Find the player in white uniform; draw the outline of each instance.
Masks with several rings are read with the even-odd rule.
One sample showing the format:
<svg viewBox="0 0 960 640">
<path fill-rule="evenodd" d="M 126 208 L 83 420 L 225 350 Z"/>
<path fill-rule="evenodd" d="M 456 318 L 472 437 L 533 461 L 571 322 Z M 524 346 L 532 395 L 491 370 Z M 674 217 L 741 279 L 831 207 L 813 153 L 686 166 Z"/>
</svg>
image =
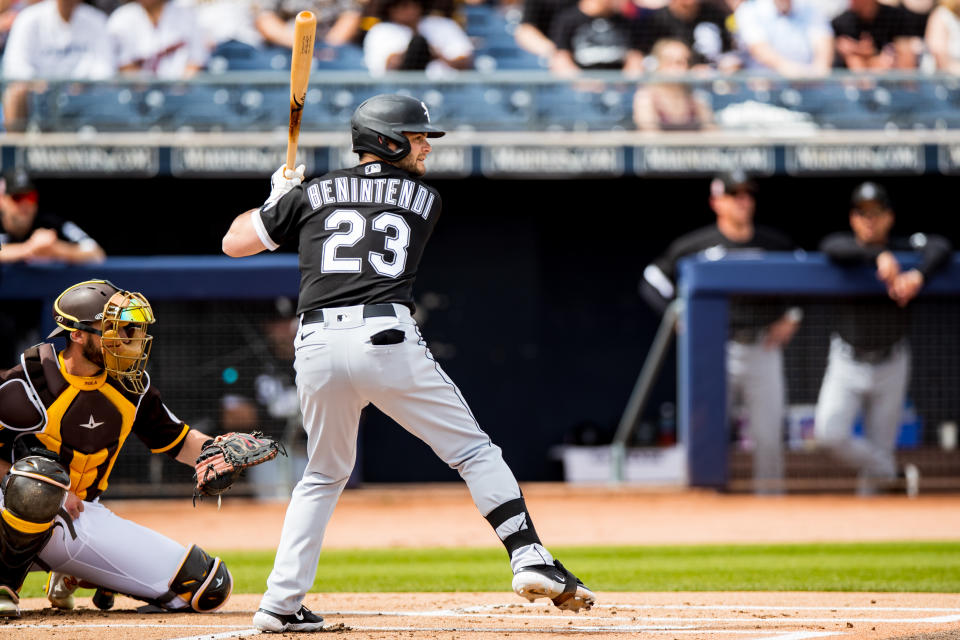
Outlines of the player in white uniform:
<svg viewBox="0 0 960 640">
<path fill-rule="evenodd" d="M 147 332 L 154 319 L 150 305 L 141 295 L 126 292 L 105 281 L 86 281 L 68 288 L 54 303 L 54 318 L 59 327 L 48 337 L 67 336 L 67 347 L 58 353 L 49 342 L 26 349 L 16 367 L 0 371 L 0 475 L 9 473 L 0 489 L 0 616 L 16 617 L 20 615 L 18 591 L 30 570 L 51 570 L 47 593 L 56 608 L 73 609 L 73 592 L 83 580 L 99 587 L 93 602 L 103 610 L 113 606 L 113 592 L 120 592 L 171 610 L 213 611 L 227 601 L 233 582 L 225 565 L 195 545 L 185 548 L 176 541 L 114 514 L 99 502 L 122 446 L 132 433 L 155 453 L 164 453 L 191 467 L 210 437 L 184 424 L 169 411 L 144 370 L 152 338 Z"/>
<path fill-rule="evenodd" d="M 483 433 L 459 390 L 432 355 L 412 315 L 412 287 L 423 250 L 440 215 L 442 202 L 436 190 L 420 181 L 431 146 L 428 139 L 445 133 L 432 124 L 423 102 L 399 95 L 378 95 L 361 104 L 352 117 L 353 150 L 361 156 L 359 166 L 335 171 L 302 185 L 303 165 L 294 171 L 281 167 L 272 178 L 272 192 L 263 207 L 240 214 L 222 241 L 224 253 L 237 257 L 255 254 L 296 238 L 299 243 L 301 282 L 298 309 L 300 329 L 295 340 L 297 385 L 308 443 L 309 462 L 288 506 L 275 564 L 253 624 L 264 631 L 319 631 L 324 621 L 301 604 L 314 581 L 324 531 L 355 462 L 358 422 L 362 408 L 371 402 L 431 448 L 464 479 L 479 510 L 495 530 L 510 555 L 514 591 L 527 598 L 550 597 L 559 608 L 575 611 L 592 606 L 595 595 L 546 551 L 537 536 L 519 488 L 498 447 Z"/>
</svg>

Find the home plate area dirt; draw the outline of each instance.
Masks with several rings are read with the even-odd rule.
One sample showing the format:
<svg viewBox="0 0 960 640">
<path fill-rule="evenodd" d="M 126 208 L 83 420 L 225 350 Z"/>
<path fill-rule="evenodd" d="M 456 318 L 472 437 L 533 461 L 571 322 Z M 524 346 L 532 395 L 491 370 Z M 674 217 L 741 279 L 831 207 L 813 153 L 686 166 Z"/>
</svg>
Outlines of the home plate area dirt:
<svg viewBox="0 0 960 640">
<path fill-rule="evenodd" d="M 587 580 L 598 592 L 598 605 L 588 612 L 562 614 L 544 599 L 531 604 L 509 592 L 509 583 L 498 593 L 309 593 L 304 603 L 327 620 L 326 634 L 271 634 L 265 638 L 310 638 L 446 640 L 576 638 L 667 640 L 960 640 L 960 594 L 742 592 L 738 593 L 613 593 Z M 538 531 L 548 546 L 859 541 L 956 540 L 960 526 L 960 495 L 922 495 L 914 501 L 900 496 L 861 500 L 852 496 L 789 496 L 770 498 L 691 491 L 653 491 L 532 484 L 522 487 Z M 342 498 L 327 531 L 324 548 L 415 548 L 445 546 L 494 546 L 497 541 L 462 485 L 408 486 L 347 491 Z M 115 609 L 102 613 L 85 597 L 78 597 L 78 609 L 67 613 L 51 610 L 45 598 L 24 599 L 22 619 L 0 621 L 0 640 L 217 640 L 257 635 L 251 624 L 261 594 L 234 594 L 223 609 L 213 614 L 139 614 L 137 601 L 119 597 Z M 188 500 L 106 502 L 116 514 L 159 531 L 185 545 L 193 541 L 208 549 L 276 549 L 286 505 L 282 502 L 259 502 L 229 497 L 218 512 L 215 503 L 191 508 Z"/>
<path fill-rule="evenodd" d="M 577 614 L 559 612 L 543 600 L 531 604 L 504 593 L 447 593 L 309 594 L 306 605 L 326 618 L 326 634 L 269 634 L 269 638 L 341 637 L 347 639 L 483 639 L 500 638 L 535 639 L 579 637 L 612 640 L 635 638 L 646 640 L 805 640 L 824 637 L 840 640 L 944 640 L 960 638 L 960 596 L 924 594 L 750 593 L 599 593 L 599 606 Z M 241 595 L 232 597 L 225 609 L 212 614 L 138 614 L 138 602 L 121 597 L 111 612 L 97 611 L 87 598 L 79 598 L 77 611 L 55 612 L 41 599 L 26 599 L 24 617 L 0 624 L 0 637 L 21 640 L 51 640 L 55 638 L 83 640 L 213 640 L 257 635 L 250 622 L 260 596 Z"/>
</svg>

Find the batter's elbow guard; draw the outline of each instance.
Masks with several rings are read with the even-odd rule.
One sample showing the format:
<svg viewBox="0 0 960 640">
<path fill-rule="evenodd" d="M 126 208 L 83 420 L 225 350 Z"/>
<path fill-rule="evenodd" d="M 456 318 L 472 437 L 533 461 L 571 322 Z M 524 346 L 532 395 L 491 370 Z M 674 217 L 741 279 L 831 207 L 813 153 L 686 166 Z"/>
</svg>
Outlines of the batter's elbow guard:
<svg viewBox="0 0 960 640">
<path fill-rule="evenodd" d="M 212 558 L 198 546 L 193 543 L 188 550 L 178 570 L 170 584 L 170 591 L 173 596 L 178 596 L 190 605 L 190 608 L 197 612 L 211 612 L 221 607 L 228 600 L 232 590 L 232 577 L 225 564 L 219 557 Z"/>
</svg>

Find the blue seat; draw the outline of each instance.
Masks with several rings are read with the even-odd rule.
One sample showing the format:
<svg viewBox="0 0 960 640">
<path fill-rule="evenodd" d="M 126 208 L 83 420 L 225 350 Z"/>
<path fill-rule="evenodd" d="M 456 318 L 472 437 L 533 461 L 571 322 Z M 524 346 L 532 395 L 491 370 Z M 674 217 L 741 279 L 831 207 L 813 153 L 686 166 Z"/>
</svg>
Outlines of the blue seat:
<svg viewBox="0 0 960 640">
<path fill-rule="evenodd" d="M 315 56 L 313 66 L 313 71 L 322 70 L 366 71 L 366 67 L 363 56 L 363 49 L 357 46 L 348 44 L 336 47 L 318 45 L 315 51 Z"/>
<path fill-rule="evenodd" d="M 601 130 L 629 126 L 632 112 L 631 108 L 630 91 L 610 88 L 600 91 L 580 91 L 565 85 L 547 85 L 537 89 L 536 109 L 537 116 L 541 123 L 548 128 L 560 128 L 566 130 Z"/>
<path fill-rule="evenodd" d="M 64 90 L 54 94 L 52 107 L 49 112 L 58 130 L 75 130 L 85 126 L 101 131 L 130 131 L 146 127 L 146 120 L 142 110 L 139 92 L 133 88 L 104 86 L 87 86 L 80 91 Z"/>
<path fill-rule="evenodd" d="M 507 46 L 486 46 L 475 51 L 475 57 L 487 56 L 495 62 L 495 70 L 543 70 L 547 68 L 547 61 L 518 47 L 512 42 Z"/>
<path fill-rule="evenodd" d="M 206 131 L 243 129 L 250 121 L 233 110 L 231 90 L 224 87 L 201 85 L 179 85 L 160 89 L 156 88 L 151 90 L 144 100 L 148 108 L 147 116 L 151 125 L 174 130 L 184 128 Z"/>
<path fill-rule="evenodd" d="M 232 40 L 218 45 L 211 54 L 211 62 L 207 67 L 212 71 L 243 71 L 270 70 L 276 68 L 272 65 L 275 56 L 280 52 L 272 49 L 258 48 L 245 43 Z M 216 64 L 217 59 L 224 62 L 220 65 Z"/>
<path fill-rule="evenodd" d="M 341 131 L 350 120 L 344 120 L 340 111 L 331 108 L 328 95 L 330 91 L 328 87 L 321 89 L 308 89 L 302 119 L 302 126 L 305 130 L 322 131 Z"/>
<path fill-rule="evenodd" d="M 517 130 L 526 128 L 531 119 L 531 99 L 523 99 L 523 90 L 503 89 L 494 86 L 474 85 L 460 85 L 445 88 L 442 93 L 444 101 L 434 109 L 438 112 L 432 118 L 450 128 L 460 127 L 481 130 Z"/>
</svg>

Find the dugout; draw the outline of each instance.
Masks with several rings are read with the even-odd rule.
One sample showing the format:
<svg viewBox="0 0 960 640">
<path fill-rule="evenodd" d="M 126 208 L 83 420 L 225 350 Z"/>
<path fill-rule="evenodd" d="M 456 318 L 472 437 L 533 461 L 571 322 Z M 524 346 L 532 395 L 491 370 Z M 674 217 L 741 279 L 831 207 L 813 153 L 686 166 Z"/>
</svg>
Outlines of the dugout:
<svg viewBox="0 0 960 640">
<path fill-rule="evenodd" d="M 700 177 L 624 177 L 576 180 L 459 178 L 434 180 L 444 199 L 444 216 L 424 260 L 417 288 L 418 303 L 428 313 L 423 328 L 439 360 L 461 387 L 483 426 L 503 448 L 520 481 L 562 479 L 562 467 L 550 450 L 558 444 L 601 444 L 611 438 L 659 320 L 635 292 L 642 269 L 672 238 L 713 220 L 706 201 L 708 178 Z M 129 287 L 154 266 L 168 275 L 144 279 L 142 289 L 158 306 L 157 341 L 152 363 L 154 380 L 176 412 L 201 428 L 215 430 L 225 395 L 255 396 L 262 368 L 283 375 L 283 360 L 274 361 L 268 325 L 278 310 L 274 298 L 296 294 L 293 256 L 270 257 L 277 274 L 254 269 L 266 282 L 260 288 L 239 261 L 211 277 L 195 275 L 212 264 L 189 256 L 216 256 L 220 236 L 236 213 L 260 201 L 267 190 L 265 179 L 229 178 L 198 180 L 161 176 L 150 179 L 99 179 L 46 176 L 37 178 L 42 207 L 75 220 L 100 242 L 111 256 L 136 256 L 116 264 L 118 281 Z M 757 222 L 781 228 L 810 250 L 823 234 L 845 227 L 848 193 L 863 175 L 802 177 L 775 175 L 760 179 Z M 936 425 L 953 417 L 958 360 L 943 361 L 942 353 L 955 348 L 958 317 L 954 291 L 931 305 L 939 306 L 921 326 L 930 346 L 916 353 L 915 366 L 930 397 L 916 402 L 921 422 L 920 447 L 937 449 Z M 367 482 L 443 481 L 456 478 L 423 444 L 371 411 L 361 435 L 362 479 Z M 954 197 L 949 175 L 869 176 L 885 183 L 894 201 L 900 228 L 940 233 L 960 243 L 957 221 L 942 212 Z M 16 304 L 9 296 L 63 288 L 60 283 L 102 273 L 102 268 L 6 267 L 1 272 L 2 305 Z M 675 368 L 669 359 L 643 418 L 648 426 L 635 444 L 653 445 L 671 440 L 659 408 L 676 397 Z M 149 487 L 126 487 L 122 468 L 150 464 L 154 478 L 188 484 L 187 472 L 131 445 L 122 455 L 111 493 L 149 491 Z M 807 397 L 818 381 L 815 331 L 824 331 L 822 321 L 810 336 L 798 335 L 797 366 L 815 370 L 789 391 L 794 398 Z M 258 404 L 259 421 L 282 429 L 283 417 Z M 746 467 L 734 450 L 729 481 L 735 489 Z M 937 472 L 960 483 L 960 467 L 949 457 Z M 924 353 L 940 353 L 940 370 L 924 370 Z M 828 318 L 828 300 L 812 317 Z M 155 255 L 180 256 L 155 262 Z"/>
</svg>

